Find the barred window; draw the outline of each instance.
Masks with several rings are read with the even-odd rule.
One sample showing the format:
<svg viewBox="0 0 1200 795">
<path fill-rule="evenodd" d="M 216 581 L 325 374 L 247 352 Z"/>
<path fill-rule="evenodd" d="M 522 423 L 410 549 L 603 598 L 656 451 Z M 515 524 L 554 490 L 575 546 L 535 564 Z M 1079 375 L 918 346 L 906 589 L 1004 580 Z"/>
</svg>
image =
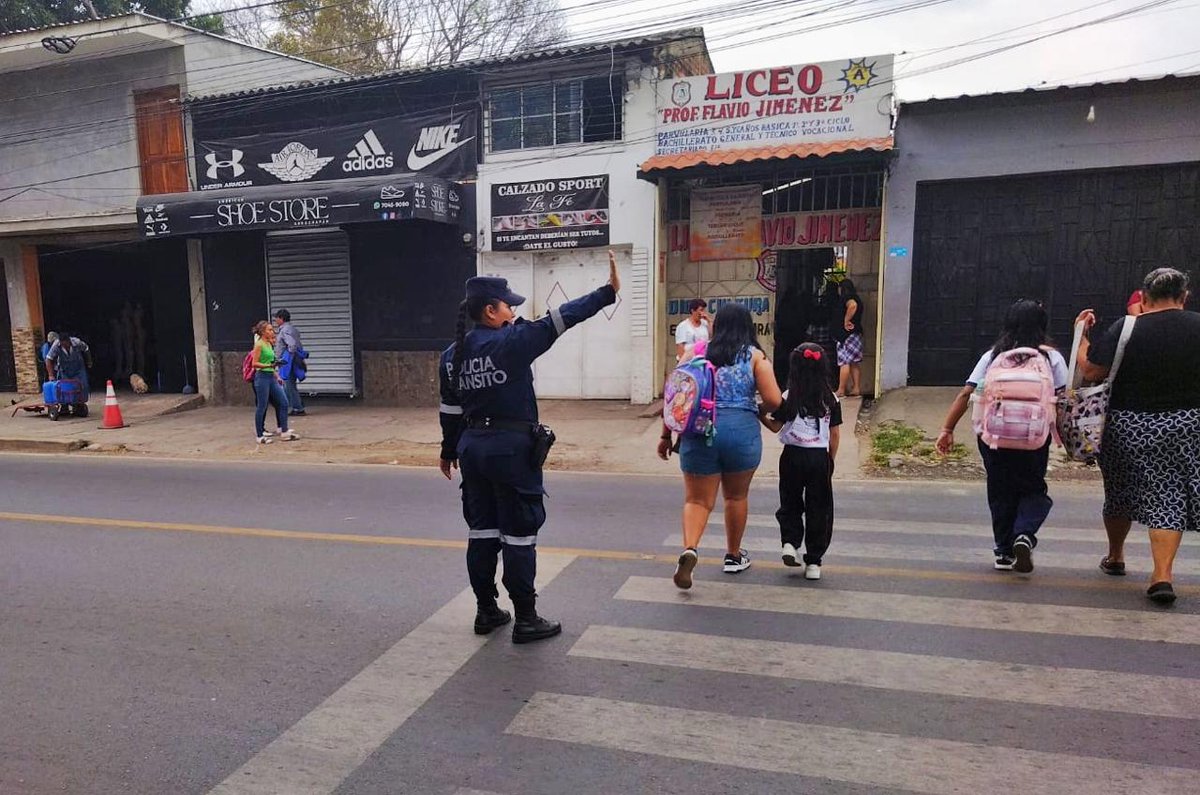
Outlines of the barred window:
<svg viewBox="0 0 1200 795">
<path fill-rule="evenodd" d="M 621 140 L 622 103 L 623 91 L 617 78 L 604 77 L 576 78 L 539 84 L 493 89 L 489 96 L 490 151 L 502 151 L 547 147 L 564 144 Z"/>
</svg>

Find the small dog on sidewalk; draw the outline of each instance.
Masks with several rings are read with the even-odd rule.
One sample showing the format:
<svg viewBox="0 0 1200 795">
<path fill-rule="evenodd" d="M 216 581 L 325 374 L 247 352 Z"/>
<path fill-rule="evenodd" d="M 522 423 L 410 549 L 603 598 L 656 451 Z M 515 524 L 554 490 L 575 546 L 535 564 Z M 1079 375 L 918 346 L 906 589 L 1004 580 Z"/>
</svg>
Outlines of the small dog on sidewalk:
<svg viewBox="0 0 1200 795">
<path fill-rule="evenodd" d="M 144 379 L 137 373 L 130 374 L 130 383 L 133 390 L 136 394 L 146 394 L 149 390 L 148 386 Z"/>
</svg>

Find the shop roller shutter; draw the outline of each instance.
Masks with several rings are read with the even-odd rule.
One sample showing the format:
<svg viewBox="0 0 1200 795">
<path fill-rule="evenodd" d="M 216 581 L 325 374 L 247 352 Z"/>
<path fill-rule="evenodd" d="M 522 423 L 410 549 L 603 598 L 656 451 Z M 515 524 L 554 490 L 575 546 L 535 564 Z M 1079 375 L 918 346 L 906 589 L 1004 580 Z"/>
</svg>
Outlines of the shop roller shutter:
<svg viewBox="0 0 1200 795">
<path fill-rule="evenodd" d="M 351 282 L 348 239 L 343 231 L 320 230 L 312 232 L 271 233 L 267 237 L 267 270 L 270 311 L 283 307 L 289 310 L 293 322 L 301 333 L 304 346 L 309 352 L 309 376 L 301 386 L 301 392 L 313 394 L 356 394 L 354 363 Z"/>
</svg>

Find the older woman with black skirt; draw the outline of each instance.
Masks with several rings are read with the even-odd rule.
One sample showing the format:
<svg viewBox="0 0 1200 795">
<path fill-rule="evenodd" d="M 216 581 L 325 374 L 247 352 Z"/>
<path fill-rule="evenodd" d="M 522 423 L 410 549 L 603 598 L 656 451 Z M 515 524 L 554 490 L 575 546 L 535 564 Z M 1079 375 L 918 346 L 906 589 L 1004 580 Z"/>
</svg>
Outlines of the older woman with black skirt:
<svg viewBox="0 0 1200 795">
<path fill-rule="evenodd" d="M 1109 575 L 1125 574 L 1124 543 L 1133 521 L 1148 527 L 1153 559 L 1153 571 L 1147 596 L 1162 606 L 1175 602 L 1171 571 L 1184 531 L 1200 531 L 1200 314 L 1183 310 L 1189 294 L 1189 276 L 1171 268 L 1159 268 L 1146 276 L 1143 286 L 1143 304 L 1112 387 L 1100 457 L 1105 489 L 1104 519 L 1110 548 L 1099 567 Z M 1078 365 L 1086 381 L 1104 380 L 1112 366 L 1124 320 L 1114 323 L 1101 338 L 1089 345 L 1087 339 L 1080 345 Z M 1095 314 L 1089 308 L 1077 318 L 1089 331 L 1095 323 Z"/>
</svg>

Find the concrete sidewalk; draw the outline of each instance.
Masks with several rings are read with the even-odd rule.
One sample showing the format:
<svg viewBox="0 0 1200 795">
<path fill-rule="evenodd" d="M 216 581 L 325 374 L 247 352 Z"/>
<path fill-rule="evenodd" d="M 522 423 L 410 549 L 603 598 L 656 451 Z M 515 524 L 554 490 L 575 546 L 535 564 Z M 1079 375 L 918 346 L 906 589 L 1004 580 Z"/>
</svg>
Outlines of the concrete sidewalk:
<svg viewBox="0 0 1200 795">
<path fill-rule="evenodd" d="M 947 413 L 961 387 L 908 387 L 885 393 L 870 409 L 862 438 L 862 464 L 866 465 L 871 452 L 873 431 L 886 421 L 900 422 L 921 429 L 930 443 L 936 440 Z M 985 476 L 982 459 L 972 427 L 970 411 L 958 423 L 955 432 L 955 442 L 963 445 L 967 455 L 962 462 L 946 464 L 929 463 L 906 466 L 899 471 L 889 471 L 890 476 L 909 477 L 966 478 L 977 479 Z M 1094 480 L 1100 477 L 1098 468 L 1071 461 L 1060 446 L 1052 444 L 1048 472 L 1049 478 L 1059 480 Z"/>
<path fill-rule="evenodd" d="M 103 399 L 91 401 L 92 415 L 85 419 L 63 418 L 56 422 L 19 411 L 17 417 L 0 416 L 0 451 L 69 452 L 205 459 L 371 464 L 436 465 L 441 435 L 436 408 L 374 408 L 352 401 L 328 399 L 310 401 L 308 416 L 292 418 L 292 428 L 302 436 L 298 442 L 254 443 L 252 407 L 201 407 L 178 413 L 178 396 L 119 396 L 121 408 L 129 427 L 117 430 L 100 430 Z M 663 462 L 655 455 L 661 427 L 661 402 L 642 407 L 621 401 L 566 401 L 540 400 L 541 420 L 555 429 L 558 440 L 546 465 L 550 469 L 623 473 L 667 474 L 678 473 L 678 461 Z M 858 445 L 853 433 L 858 409 L 857 399 L 844 403 L 845 429 L 836 477 L 858 477 Z M 764 451 L 761 474 L 777 475 L 779 442 L 764 428 Z M 268 429 L 274 428 L 273 414 L 268 415 Z M 13 396 L 0 396 L 5 406 Z"/>
</svg>

